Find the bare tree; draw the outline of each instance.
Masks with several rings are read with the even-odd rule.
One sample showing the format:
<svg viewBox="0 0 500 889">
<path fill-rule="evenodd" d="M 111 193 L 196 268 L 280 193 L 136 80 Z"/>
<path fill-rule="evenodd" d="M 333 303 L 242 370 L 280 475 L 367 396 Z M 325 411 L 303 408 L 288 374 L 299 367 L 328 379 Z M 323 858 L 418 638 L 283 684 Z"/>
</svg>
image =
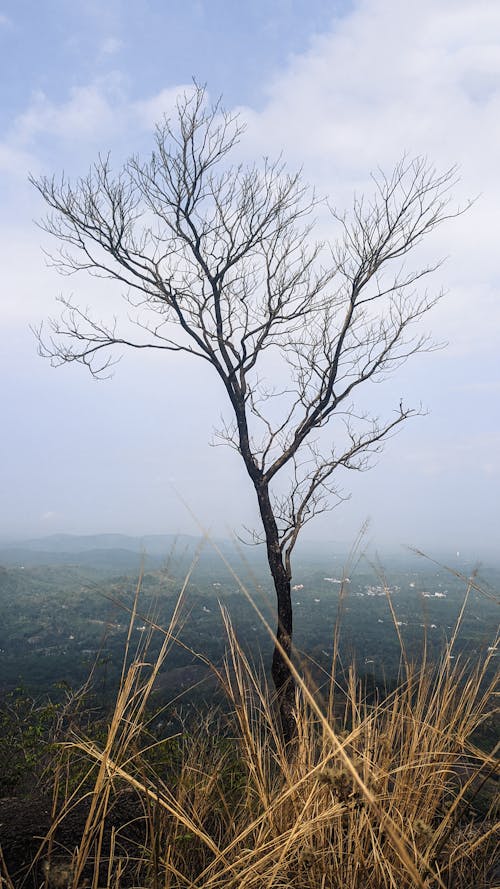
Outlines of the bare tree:
<svg viewBox="0 0 500 889">
<path fill-rule="evenodd" d="M 386 377 L 413 354 L 432 347 L 428 339 L 415 331 L 415 324 L 437 302 L 418 286 L 436 266 L 408 270 L 406 255 L 450 215 L 448 195 L 455 171 L 438 174 L 422 159 L 403 159 L 389 177 L 379 171 L 373 178 L 373 199 L 356 198 L 351 212 L 342 216 L 330 209 L 340 235 L 334 244 L 312 240 L 318 202 L 299 174 L 290 174 L 282 163 L 265 160 L 257 167 L 231 166 L 228 157 L 243 131 L 238 118 L 207 102 L 204 89 L 196 87 L 178 101 L 176 119 L 157 126 L 155 148 L 147 162 L 131 157 L 116 176 L 108 158 L 99 158 L 86 177 L 75 182 L 46 177 L 32 181 L 51 209 L 42 226 L 60 242 L 54 264 L 66 275 L 82 270 L 123 283 L 128 311 L 110 326 L 65 297 L 60 319 L 50 319 L 50 333 L 37 329 L 40 353 L 56 364 L 80 361 L 96 376 L 106 376 L 113 361 L 110 351 L 119 346 L 188 353 L 212 368 L 223 383 L 232 414 L 218 435 L 240 453 L 257 496 L 267 557 L 277 596 L 277 633 L 272 668 L 285 739 L 293 737 L 294 688 L 288 660 L 292 654 L 291 556 L 300 531 L 312 517 L 343 499 L 336 482 L 339 468 L 362 470 L 400 424 L 419 411 L 400 404 L 387 420 L 359 412 L 355 401 L 360 385 Z M 328 450 L 323 445 L 326 424 L 333 426 Z"/>
</svg>

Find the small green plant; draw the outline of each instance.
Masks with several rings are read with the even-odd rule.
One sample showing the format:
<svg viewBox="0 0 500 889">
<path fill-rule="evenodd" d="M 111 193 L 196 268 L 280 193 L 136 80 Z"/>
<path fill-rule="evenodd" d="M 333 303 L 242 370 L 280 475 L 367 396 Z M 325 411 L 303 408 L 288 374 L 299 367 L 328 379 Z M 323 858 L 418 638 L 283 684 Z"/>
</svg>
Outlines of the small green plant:
<svg viewBox="0 0 500 889">
<path fill-rule="evenodd" d="M 21 686 L 6 695 L 0 703 L 0 795 L 5 796 L 40 778 L 53 754 L 53 743 L 57 732 L 62 706 L 49 700 L 38 701 L 30 696 Z"/>
</svg>

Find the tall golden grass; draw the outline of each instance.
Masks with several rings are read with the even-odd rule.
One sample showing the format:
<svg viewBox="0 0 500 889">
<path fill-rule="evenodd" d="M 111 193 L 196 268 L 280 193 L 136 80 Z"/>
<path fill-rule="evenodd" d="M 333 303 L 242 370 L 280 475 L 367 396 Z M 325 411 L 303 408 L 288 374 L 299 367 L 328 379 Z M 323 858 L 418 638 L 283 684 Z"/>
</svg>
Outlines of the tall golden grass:
<svg viewBox="0 0 500 889">
<path fill-rule="evenodd" d="M 495 797 L 479 816 L 475 808 L 475 794 L 492 786 L 497 752 L 480 750 L 474 741 L 477 729 L 497 712 L 495 700 L 498 675 L 493 669 L 495 639 L 473 665 L 454 653 L 468 593 L 455 629 L 437 664 L 428 664 L 425 649 L 418 667 L 409 662 L 402 643 L 401 675 L 397 687 L 378 700 L 369 700 L 353 665 L 340 682 L 335 655 L 327 688 L 318 693 L 305 670 L 295 670 L 297 736 L 292 749 L 284 747 L 277 725 L 272 693 L 244 652 L 225 609 L 221 609 L 228 641 L 225 663 L 212 667 L 229 703 L 229 715 L 210 710 L 173 739 L 156 741 L 150 731 L 148 705 L 155 681 L 177 639 L 185 583 L 169 626 L 161 629 L 152 619 L 138 649 L 133 652 L 129 630 L 121 682 L 103 742 L 76 733 L 64 743 L 58 768 L 54 770 L 54 821 L 33 865 L 48 887 L 90 888 L 140 886 L 162 889 L 407 889 L 486 889 L 495 886 L 494 861 L 500 850 Z M 113 804 L 118 794 L 133 795 L 144 839 L 132 849 L 121 840 L 127 825 L 116 823 Z M 56 842 L 57 830 L 82 798 L 86 798 L 86 818 L 77 847 L 62 854 Z M 156 658 L 148 658 L 151 638 L 158 633 L 163 639 Z M 137 615 L 140 581 L 129 619 L 131 629 Z M 13 889 L 4 867 L 3 881 Z M 165 766 L 165 757 L 170 749 L 173 759 Z"/>
</svg>

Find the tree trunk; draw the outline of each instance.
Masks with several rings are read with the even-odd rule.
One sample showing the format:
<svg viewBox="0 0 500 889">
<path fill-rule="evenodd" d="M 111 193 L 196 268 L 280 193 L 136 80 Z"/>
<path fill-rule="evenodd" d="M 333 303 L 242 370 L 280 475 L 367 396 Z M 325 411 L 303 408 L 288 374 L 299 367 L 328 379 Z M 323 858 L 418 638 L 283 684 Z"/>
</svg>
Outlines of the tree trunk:
<svg viewBox="0 0 500 889">
<path fill-rule="evenodd" d="M 267 485 L 256 485 L 259 507 L 265 533 L 268 563 L 273 579 L 277 600 L 277 620 L 276 643 L 273 654 L 272 667 L 272 676 L 277 695 L 277 700 L 283 738 L 286 744 L 291 743 L 296 733 L 296 724 L 294 715 L 295 691 L 295 682 L 287 659 L 291 658 L 292 650 L 293 620 L 291 598 L 291 579 L 285 567 L 279 543 L 278 529 L 272 509 Z"/>
<path fill-rule="evenodd" d="M 294 738 L 296 731 L 296 724 L 294 715 L 295 693 L 295 684 L 289 664 L 284 658 L 283 653 L 290 659 L 292 651 L 292 611 L 290 589 L 290 579 L 285 576 L 284 582 L 272 572 L 277 598 L 277 621 L 276 643 L 273 654 L 272 667 L 272 677 L 276 689 L 282 730 L 285 743 L 290 743 Z M 284 569 L 281 563 L 279 574 L 284 573 Z"/>
</svg>

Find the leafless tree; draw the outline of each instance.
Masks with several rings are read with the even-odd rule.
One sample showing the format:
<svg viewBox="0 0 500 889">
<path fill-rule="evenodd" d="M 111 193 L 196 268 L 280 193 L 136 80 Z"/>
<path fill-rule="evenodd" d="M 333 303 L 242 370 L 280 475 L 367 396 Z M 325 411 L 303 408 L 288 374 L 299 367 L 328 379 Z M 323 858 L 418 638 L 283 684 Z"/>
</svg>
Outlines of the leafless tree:
<svg viewBox="0 0 500 889">
<path fill-rule="evenodd" d="M 157 126 L 154 151 L 146 162 L 132 156 L 115 176 L 109 158 L 99 158 L 86 177 L 75 182 L 45 177 L 32 181 L 51 209 L 41 225 L 60 242 L 53 261 L 63 274 L 85 271 L 123 283 L 128 310 L 110 326 L 64 296 L 62 317 L 49 320 L 50 333 L 37 329 L 40 353 L 56 364 L 80 361 L 96 376 L 107 376 L 116 346 L 188 353 L 212 368 L 223 383 L 232 414 L 218 435 L 240 453 L 257 496 L 267 557 L 277 596 L 277 629 L 272 671 L 285 739 L 293 737 L 294 688 L 288 660 L 292 652 L 291 556 L 301 529 L 314 516 L 341 500 L 337 469 L 363 469 L 397 427 L 418 411 L 400 404 L 386 421 L 360 412 L 355 401 L 360 386 L 386 377 L 410 356 L 433 346 L 414 326 L 437 300 L 419 287 L 435 266 L 409 270 L 405 257 L 450 214 L 449 195 L 455 171 L 439 174 L 422 159 L 403 159 L 389 177 L 379 171 L 373 178 L 373 198 L 355 198 L 351 212 L 342 216 L 330 209 L 338 235 L 334 244 L 313 240 L 314 216 L 327 210 L 297 174 L 290 174 L 282 162 L 263 161 L 259 166 L 230 165 L 229 156 L 244 130 L 237 116 L 225 112 L 219 104 L 209 107 L 204 89 L 196 87 L 179 100 L 176 117 Z M 323 446 L 325 426 L 331 426 L 328 450 Z"/>
</svg>

